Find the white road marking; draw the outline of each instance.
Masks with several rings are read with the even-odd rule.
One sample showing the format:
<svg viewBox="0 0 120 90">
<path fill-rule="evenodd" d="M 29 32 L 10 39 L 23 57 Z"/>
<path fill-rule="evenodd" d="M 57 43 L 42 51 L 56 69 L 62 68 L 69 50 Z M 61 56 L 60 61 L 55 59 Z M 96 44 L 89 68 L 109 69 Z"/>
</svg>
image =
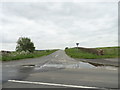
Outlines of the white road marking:
<svg viewBox="0 0 120 90">
<path fill-rule="evenodd" d="M 22 83 L 26 84 L 24 83 L 29 84 L 33 84 L 44 85 L 57 86 L 69 87 L 76 88 L 92 88 L 97 89 L 99 87 L 93 87 L 83 86 L 71 85 L 60 84 L 50 83 L 38 82 L 25 81 L 13 80 L 9 80 L 7 81 L 12 82 Z"/>
<path fill-rule="evenodd" d="M 57 57 L 58 57 L 58 55 L 54 56 Z"/>
</svg>

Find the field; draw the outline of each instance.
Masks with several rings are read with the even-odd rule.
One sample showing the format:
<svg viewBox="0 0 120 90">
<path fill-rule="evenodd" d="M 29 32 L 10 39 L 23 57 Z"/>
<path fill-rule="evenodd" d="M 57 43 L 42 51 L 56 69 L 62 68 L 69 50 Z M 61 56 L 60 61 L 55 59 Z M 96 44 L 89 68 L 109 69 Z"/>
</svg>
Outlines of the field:
<svg viewBox="0 0 120 90">
<path fill-rule="evenodd" d="M 48 55 L 58 50 L 42 50 L 40 51 L 34 51 L 34 53 L 18 52 L 13 52 L 6 54 L 4 54 L 0 55 L 0 61 L 7 61 L 16 60 L 28 58 L 34 58 Z"/>
<path fill-rule="evenodd" d="M 93 48 L 89 49 L 89 51 L 88 50 L 84 50 L 87 48 L 82 49 L 84 48 L 73 48 L 65 49 L 66 54 L 73 58 L 78 58 L 89 59 L 93 59 L 106 58 L 118 58 L 119 57 L 118 53 L 119 55 L 118 51 L 120 50 L 120 47 L 103 47 L 99 48 Z M 102 49 L 104 51 L 104 55 L 97 55 L 97 53 L 92 53 L 93 49 L 94 51 L 97 50 L 95 51 L 99 50 Z M 90 51 L 91 50 L 91 53 Z"/>
</svg>

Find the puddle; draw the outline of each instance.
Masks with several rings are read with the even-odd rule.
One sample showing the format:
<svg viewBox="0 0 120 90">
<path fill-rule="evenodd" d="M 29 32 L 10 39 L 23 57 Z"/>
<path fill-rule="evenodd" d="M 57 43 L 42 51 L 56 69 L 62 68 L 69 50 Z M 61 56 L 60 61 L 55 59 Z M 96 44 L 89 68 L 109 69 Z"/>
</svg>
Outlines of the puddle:
<svg viewBox="0 0 120 90">
<path fill-rule="evenodd" d="M 108 66 L 104 67 L 109 70 L 118 70 L 118 68 L 116 67 Z"/>
<path fill-rule="evenodd" d="M 89 62 L 89 64 L 93 65 L 97 68 L 103 68 L 109 70 L 118 70 L 118 67 L 114 66 L 106 65 L 102 64 L 94 63 Z"/>
<path fill-rule="evenodd" d="M 109 70 L 118 70 L 118 67 L 108 66 L 102 66 L 100 67 L 100 66 L 96 68 L 101 68 Z"/>
<path fill-rule="evenodd" d="M 79 62 L 80 63 L 72 64 L 46 64 L 40 67 L 36 66 L 38 67 L 35 67 L 35 71 L 36 70 L 43 68 L 59 68 L 57 69 L 62 68 L 92 68 L 96 67 L 92 65 L 87 63 Z"/>
<path fill-rule="evenodd" d="M 78 68 L 102 68 L 110 70 L 118 70 L 118 68 L 116 67 L 110 66 L 106 66 L 102 64 L 92 63 L 88 62 L 90 63 L 81 62 L 77 62 L 79 63 L 71 64 L 55 64 L 47 63 L 41 66 L 42 65 L 32 65 L 34 64 L 26 65 L 22 65 L 22 66 L 24 69 L 25 71 L 25 68 L 33 68 L 35 71 L 40 70 L 44 70 L 42 71 L 47 70 L 49 71 L 50 70 L 58 69 L 71 68 L 75 68 L 73 69 Z M 28 71 L 28 70 L 27 69 L 27 71 Z"/>
<path fill-rule="evenodd" d="M 35 67 L 36 65 L 31 64 L 29 65 L 21 65 L 24 67 Z"/>
</svg>

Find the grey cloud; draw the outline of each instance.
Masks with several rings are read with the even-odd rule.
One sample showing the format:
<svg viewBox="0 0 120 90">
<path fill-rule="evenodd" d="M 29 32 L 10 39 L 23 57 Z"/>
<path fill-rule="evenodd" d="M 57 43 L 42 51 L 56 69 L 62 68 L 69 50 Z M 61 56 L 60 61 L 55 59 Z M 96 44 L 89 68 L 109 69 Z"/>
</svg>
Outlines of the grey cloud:
<svg viewBox="0 0 120 90">
<path fill-rule="evenodd" d="M 5 13 L 10 12 L 8 13 L 14 14 L 18 16 L 22 16 L 27 18 L 31 18 L 35 19 L 35 18 L 39 19 L 37 18 L 42 18 L 46 17 L 47 19 L 52 18 L 52 16 L 58 16 L 58 17 L 62 16 L 67 17 L 72 16 L 76 16 L 80 18 L 87 18 L 91 19 L 90 18 L 94 19 L 96 16 L 98 19 L 98 15 L 102 16 L 110 13 L 111 13 L 111 14 L 109 15 L 113 15 L 114 14 L 116 10 L 115 11 L 114 4 L 112 3 L 76 3 L 78 4 L 70 2 L 65 2 L 67 3 L 3 3 L 3 8 Z M 90 14 L 85 16 L 87 17 L 84 17 L 85 14 Z M 114 11 L 114 13 L 113 12 L 112 14 L 111 11 L 112 9 L 112 12 Z M 59 6 L 59 7 L 57 6 L 58 4 Z M 7 7 L 7 12 L 6 10 Z M 98 13 L 93 13 L 96 12 Z M 104 12 L 103 10 L 104 8 Z M 48 15 L 48 18 L 47 17 Z"/>
<path fill-rule="evenodd" d="M 4 36 L 8 36 L 3 38 L 3 43 L 8 43 L 5 47 L 9 47 L 9 43 L 15 44 L 17 40 L 20 36 L 25 36 L 30 37 L 35 44 L 38 49 L 47 48 L 63 48 L 66 46 L 74 46 L 75 42 L 80 42 L 82 46 L 91 47 L 101 46 L 112 45 L 117 45 L 116 39 L 117 35 L 117 19 L 118 21 L 117 14 L 117 3 L 78 3 L 66 2 L 52 3 L 54 2 L 48 3 L 50 2 L 44 3 L 28 3 L 30 2 L 24 3 L 16 3 L 10 2 L 12 3 L 2 3 L 3 15 L 1 15 L 2 23 L 3 24 Z M 10 47 L 10 48 L 14 49 L 11 47 Z"/>
</svg>

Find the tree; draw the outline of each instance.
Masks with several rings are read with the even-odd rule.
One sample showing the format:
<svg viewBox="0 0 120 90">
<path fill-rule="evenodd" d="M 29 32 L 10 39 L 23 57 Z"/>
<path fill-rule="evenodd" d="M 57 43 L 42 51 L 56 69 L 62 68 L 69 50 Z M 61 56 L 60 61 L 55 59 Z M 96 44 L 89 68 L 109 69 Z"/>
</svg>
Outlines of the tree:
<svg viewBox="0 0 120 90">
<path fill-rule="evenodd" d="M 67 49 L 68 49 L 68 47 L 64 48 Z"/>
<path fill-rule="evenodd" d="M 16 51 L 21 51 L 19 52 L 23 51 L 27 52 L 25 51 L 33 52 L 35 49 L 33 42 L 31 41 L 32 40 L 26 37 L 20 37 L 17 42 Z"/>
</svg>

